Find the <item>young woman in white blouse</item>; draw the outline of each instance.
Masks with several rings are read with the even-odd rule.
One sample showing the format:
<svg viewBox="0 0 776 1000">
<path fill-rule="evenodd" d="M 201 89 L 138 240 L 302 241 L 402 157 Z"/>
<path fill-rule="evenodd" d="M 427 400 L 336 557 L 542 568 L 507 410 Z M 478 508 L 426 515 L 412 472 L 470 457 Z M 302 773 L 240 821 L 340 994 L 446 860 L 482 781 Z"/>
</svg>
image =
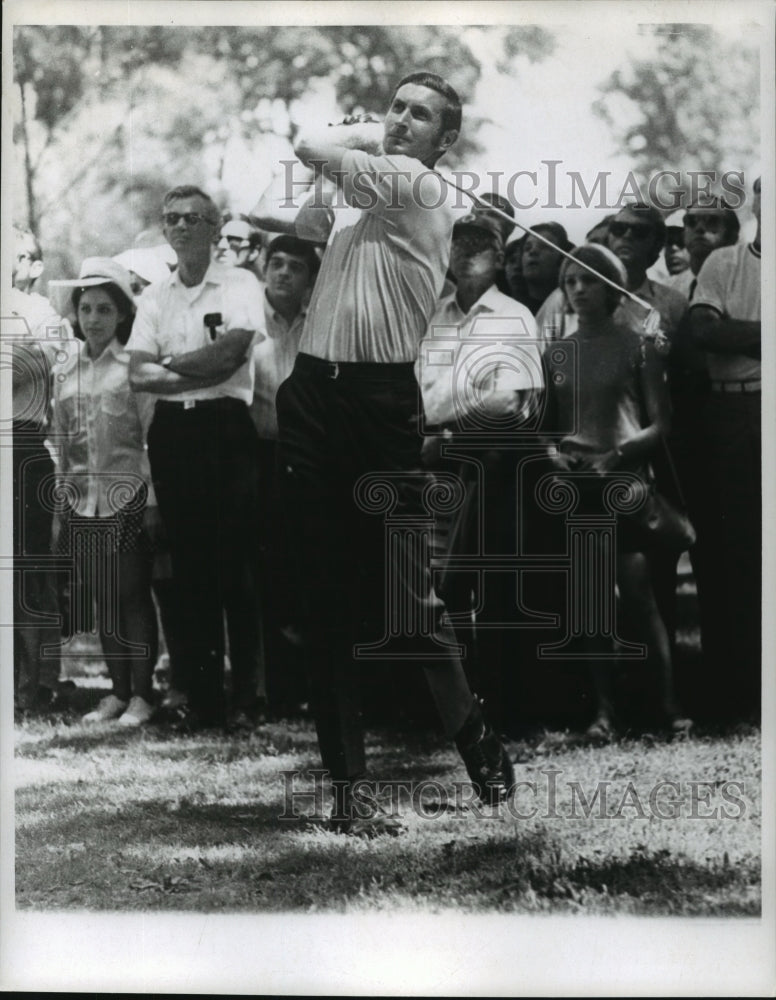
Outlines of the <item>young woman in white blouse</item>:
<svg viewBox="0 0 776 1000">
<path fill-rule="evenodd" d="M 95 710 L 84 716 L 84 722 L 104 722 L 115 719 L 123 726 L 140 726 L 153 716 L 152 677 L 157 654 L 157 621 L 150 588 L 150 539 L 157 535 L 160 522 L 152 490 L 144 438 L 154 401 L 131 391 L 128 379 L 129 356 L 124 348 L 132 326 L 135 310 L 129 273 L 109 258 L 86 258 L 79 279 L 58 284 L 73 287 L 72 302 L 76 317 L 76 331 L 83 337 L 56 380 L 52 441 L 58 452 L 57 488 L 60 511 L 56 542 L 57 553 L 71 556 L 80 586 L 70 588 L 88 602 L 95 601 L 100 640 L 112 683 L 112 692 L 101 700 Z"/>
</svg>

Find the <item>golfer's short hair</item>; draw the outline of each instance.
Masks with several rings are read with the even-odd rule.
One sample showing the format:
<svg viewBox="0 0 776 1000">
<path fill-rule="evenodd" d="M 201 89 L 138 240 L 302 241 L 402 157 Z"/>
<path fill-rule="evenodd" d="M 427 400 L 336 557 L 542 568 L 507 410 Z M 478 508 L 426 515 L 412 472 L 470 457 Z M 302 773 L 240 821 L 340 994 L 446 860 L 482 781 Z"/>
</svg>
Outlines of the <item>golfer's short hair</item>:
<svg viewBox="0 0 776 1000">
<path fill-rule="evenodd" d="M 462 107 L 460 97 L 453 87 L 439 75 L 425 71 L 416 71 L 406 76 L 397 84 L 391 99 L 392 103 L 398 89 L 407 84 L 415 84 L 435 91 L 443 96 L 446 100 L 446 104 L 441 113 L 441 121 L 444 132 L 452 129 L 460 132 L 462 121 Z"/>
</svg>

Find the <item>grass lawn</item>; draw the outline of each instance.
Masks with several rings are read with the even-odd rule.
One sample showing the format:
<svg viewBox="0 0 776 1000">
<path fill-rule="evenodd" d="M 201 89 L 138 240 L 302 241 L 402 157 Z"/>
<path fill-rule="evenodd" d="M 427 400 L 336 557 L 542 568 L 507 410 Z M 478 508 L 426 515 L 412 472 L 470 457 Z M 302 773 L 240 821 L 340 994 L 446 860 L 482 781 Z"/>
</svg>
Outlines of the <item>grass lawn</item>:
<svg viewBox="0 0 776 1000">
<path fill-rule="evenodd" d="M 180 736 L 160 725 L 126 733 L 113 724 L 85 727 L 76 712 L 53 719 L 26 720 L 16 727 L 16 906 L 21 910 L 257 912 L 474 911 L 482 912 L 757 916 L 760 912 L 760 735 L 754 728 L 736 735 L 710 733 L 671 743 L 645 737 L 594 748 L 561 733 L 547 733 L 513 747 L 518 781 L 536 783 L 520 786 L 511 809 L 492 816 L 455 801 L 455 782 L 465 787 L 465 772 L 455 752 L 437 733 L 383 729 L 370 731 L 370 765 L 373 778 L 430 783 L 417 790 L 414 811 L 407 795 L 397 800 L 408 831 L 403 836 L 366 841 L 332 834 L 306 821 L 284 819 L 286 782 L 281 772 L 319 767 L 314 728 L 304 721 L 270 724 L 247 736 Z M 97 677 L 84 676 L 78 692 L 85 708 L 102 694 Z M 295 789 L 313 791 L 313 779 L 298 778 Z"/>
</svg>

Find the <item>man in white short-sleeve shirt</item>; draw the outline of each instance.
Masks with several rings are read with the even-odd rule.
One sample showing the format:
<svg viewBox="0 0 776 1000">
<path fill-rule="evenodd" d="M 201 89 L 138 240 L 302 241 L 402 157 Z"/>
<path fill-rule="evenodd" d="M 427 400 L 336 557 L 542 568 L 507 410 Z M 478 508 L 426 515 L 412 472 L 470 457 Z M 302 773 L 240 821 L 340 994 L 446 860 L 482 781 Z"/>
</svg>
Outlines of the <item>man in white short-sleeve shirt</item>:
<svg viewBox="0 0 776 1000">
<path fill-rule="evenodd" d="M 186 692 L 190 711 L 185 722 L 193 726 L 222 724 L 225 720 L 242 727 L 256 711 L 259 679 L 258 606 L 255 560 L 249 544 L 257 499 L 256 432 L 250 417 L 254 375 L 251 352 L 256 333 L 263 325 L 262 288 L 252 273 L 210 261 L 214 238 L 220 222 L 217 208 L 208 195 L 194 186 L 180 186 L 167 193 L 163 206 L 164 234 L 177 255 L 177 270 L 142 293 L 127 350 L 131 353 L 130 382 L 134 390 L 156 394 L 157 402 L 148 437 L 148 450 L 155 491 L 169 541 L 178 606 L 186 612 L 186 627 L 182 635 L 182 658 L 189 672 Z M 232 674 L 232 701 L 227 719 L 224 690 L 224 611 L 227 623 Z"/>
<path fill-rule="evenodd" d="M 440 300 L 431 318 L 418 358 L 418 372 L 427 423 L 438 427 L 442 469 L 453 468 L 465 484 L 467 499 L 451 517 L 448 532 L 444 520 L 435 534 L 446 554 L 466 556 L 477 550 L 481 535 L 486 552 L 516 553 L 515 527 L 517 506 L 515 453 L 503 446 L 535 411 L 543 384 L 542 362 L 537 345 L 535 319 L 527 307 L 499 291 L 494 283 L 504 260 L 502 226 L 491 215 L 475 212 L 457 221 L 453 230 L 450 267 L 457 289 Z M 449 611 L 457 616 L 456 635 L 466 647 L 470 676 L 474 676 L 500 732 L 508 731 L 518 706 L 511 697 L 519 656 L 514 644 L 515 630 L 481 627 L 487 623 L 510 621 L 510 609 L 518 608 L 515 574 L 491 574 L 487 581 L 478 581 L 476 573 L 446 573 L 442 596 Z M 428 437 L 423 457 L 436 469 L 435 439 Z M 483 432 L 496 427 L 498 433 L 483 447 Z M 454 465 L 444 455 L 448 449 L 458 458 Z M 477 623 L 476 638 L 469 622 Z"/>
<path fill-rule="evenodd" d="M 424 478 L 420 470 L 419 393 L 412 366 L 444 281 L 455 214 L 456 194 L 431 167 L 457 140 L 461 123 L 460 98 L 448 84 L 433 73 L 414 73 L 399 82 L 383 125 L 366 117 L 300 133 L 295 150 L 300 160 L 335 183 L 329 199 L 305 204 L 295 220 L 295 235 L 318 240 L 328 231 L 328 239 L 293 373 L 279 389 L 277 403 L 287 508 L 293 521 L 301 588 L 300 596 L 311 665 L 311 692 L 322 760 L 335 782 L 335 827 L 346 832 L 397 832 L 396 818 L 383 814 L 373 797 L 354 811 L 365 776 L 365 755 L 358 696 L 360 674 L 371 662 L 353 650 L 360 644 L 396 658 L 420 659 L 447 733 L 455 739 L 479 796 L 490 802 L 504 799 L 513 780 L 511 763 L 471 693 L 449 628 L 441 625 L 441 606 L 430 587 L 429 570 L 409 533 L 387 559 L 383 499 L 389 500 L 389 517 L 427 518 L 422 505 Z"/>
</svg>

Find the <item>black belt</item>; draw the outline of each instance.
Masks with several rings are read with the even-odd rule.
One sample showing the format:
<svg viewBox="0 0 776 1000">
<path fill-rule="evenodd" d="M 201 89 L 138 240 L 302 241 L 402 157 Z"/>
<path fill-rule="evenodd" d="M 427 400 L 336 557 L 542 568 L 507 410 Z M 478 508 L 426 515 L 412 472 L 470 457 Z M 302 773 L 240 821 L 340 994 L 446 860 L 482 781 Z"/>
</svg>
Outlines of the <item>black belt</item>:
<svg viewBox="0 0 776 1000">
<path fill-rule="evenodd" d="M 171 400 L 159 399 L 156 404 L 157 409 L 164 409 L 178 411 L 190 411 L 213 410 L 221 412 L 243 410 L 247 408 L 246 403 L 233 397 L 219 397 L 217 398 L 177 400 Z"/>
<path fill-rule="evenodd" d="M 752 380 L 711 380 L 711 390 L 718 393 L 731 393 L 735 394 L 746 393 L 759 393 L 761 390 L 761 379 L 756 379 Z"/>
<path fill-rule="evenodd" d="M 333 362 L 302 353 L 299 353 L 295 362 L 295 369 L 329 379 L 352 379 L 390 381 L 406 381 L 414 378 L 414 363 L 352 362 Z"/>
</svg>

